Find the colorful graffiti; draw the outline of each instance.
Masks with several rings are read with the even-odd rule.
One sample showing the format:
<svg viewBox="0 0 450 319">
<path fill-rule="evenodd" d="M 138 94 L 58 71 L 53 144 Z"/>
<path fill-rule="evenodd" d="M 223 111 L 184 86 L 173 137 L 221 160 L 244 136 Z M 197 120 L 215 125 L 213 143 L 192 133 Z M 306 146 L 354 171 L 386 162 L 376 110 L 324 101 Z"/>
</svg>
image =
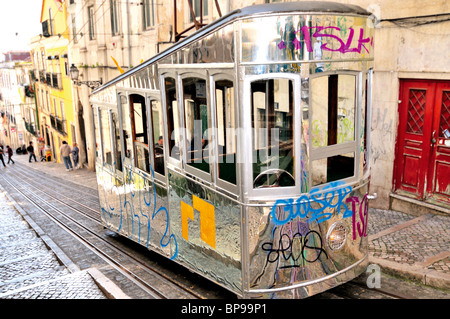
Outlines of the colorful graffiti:
<svg viewBox="0 0 450 319">
<path fill-rule="evenodd" d="M 314 188 L 308 194 L 304 194 L 294 201 L 294 199 L 283 199 L 277 200 L 273 206 L 270 214 L 272 218 L 272 222 L 276 225 L 280 226 L 285 224 L 296 217 L 305 218 L 309 218 L 309 222 L 315 221 L 319 224 L 331 218 L 332 214 L 330 209 L 335 208 L 338 215 L 342 210 L 343 218 L 351 217 L 353 213 L 344 202 L 345 197 L 353 190 L 350 186 L 346 186 L 342 181 L 335 181 L 337 182 L 332 182 L 322 187 Z"/>
<path fill-rule="evenodd" d="M 366 194 L 360 202 L 359 197 L 353 197 L 347 198 L 346 202 L 352 203 L 352 220 L 353 240 L 356 240 L 356 232 L 358 232 L 359 237 L 367 237 L 368 215 L 368 199 Z M 357 210 L 356 205 L 359 204 L 359 208 L 358 213 L 360 219 L 360 223 L 356 221 L 356 214 Z"/>
<path fill-rule="evenodd" d="M 181 202 L 181 209 L 182 235 L 185 240 L 189 241 L 188 220 L 189 219 L 193 221 L 194 219 L 194 208 L 200 212 L 200 235 L 202 240 L 209 245 L 215 249 L 216 247 L 216 240 L 215 217 L 215 207 L 207 202 L 201 199 L 194 195 L 192 195 L 193 201 L 193 206 L 191 206 L 182 201 Z"/>
<path fill-rule="evenodd" d="M 296 37 L 292 42 L 295 50 L 301 50 L 304 41 L 307 52 L 313 52 L 313 43 L 312 38 L 317 38 L 324 42 L 319 48 L 325 51 L 331 51 L 343 53 L 343 54 L 353 52 L 362 54 L 364 49 L 366 53 L 370 53 L 369 48 L 373 47 L 373 37 L 365 37 L 363 28 L 359 28 L 359 36 L 357 40 L 357 44 L 355 47 L 351 47 L 352 45 L 355 31 L 351 26 L 348 30 L 349 34 L 346 40 L 340 38 L 346 33 L 340 27 L 332 26 L 325 27 L 323 26 L 318 26 L 312 27 L 304 26 L 299 30 L 295 31 L 294 34 L 298 34 L 300 38 Z M 324 41 L 328 38 L 337 41 L 339 47 L 334 49 L 330 47 L 330 43 Z M 287 47 L 286 42 L 282 40 L 278 44 L 278 49 L 283 50 Z"/>
</svg>

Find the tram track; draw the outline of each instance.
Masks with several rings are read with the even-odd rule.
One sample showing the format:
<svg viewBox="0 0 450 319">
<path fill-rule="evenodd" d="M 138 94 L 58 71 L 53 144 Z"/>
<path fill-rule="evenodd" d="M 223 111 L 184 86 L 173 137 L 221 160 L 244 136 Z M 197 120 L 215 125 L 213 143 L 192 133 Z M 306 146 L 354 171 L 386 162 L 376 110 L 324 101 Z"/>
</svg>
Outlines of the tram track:
<svg viewBox="0 0 450 319">
<path fill-rule="evenodd" d="M 0 174 L 3 184 L 28 200 L 30 204 L 35 207 L 52 221 L 74 236 L 92 250 L 109 264 L 113 266 L 118 270 L 145 291 L 146 291 L 151 298 L 205 298 L 203 296 L 192 289 L 172 279 L 168 276 L 138 259 L 110 240 L 106 240 L 104 236 L 92 229 L 103 229 L 100 222 L 99 213 L 97 213 L 98 218 L 93 217 L 77 208 L 65 203 L 63 199 L 50 195 L 48 189 L 46 191 L 27 181 L 26 175 L 15 170 L 15 174 L 14 179 L 8 178 L 4 172 Z M 155 288 L 155 281 L 164 290 Z M 80 220 L 80 216 L 89 219 L 89 223 L 85 220 Z M 132 268 L 137 269 L 141 274 L 135 273 Z M 169 286 L 171 291 L 168 295 Z M 59 197 L 63 196 L 58 194 Z"/>
</svg>

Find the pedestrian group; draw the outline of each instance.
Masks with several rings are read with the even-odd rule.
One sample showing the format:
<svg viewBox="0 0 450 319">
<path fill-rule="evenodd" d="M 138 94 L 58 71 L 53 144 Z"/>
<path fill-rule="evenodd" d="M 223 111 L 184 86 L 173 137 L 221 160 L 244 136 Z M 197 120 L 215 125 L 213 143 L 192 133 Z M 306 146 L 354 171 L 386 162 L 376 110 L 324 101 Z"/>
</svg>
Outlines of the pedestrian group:
<svg viewBox="0 0 450 319">
<path fill-rule="evenodd" d="M 80 169 L 79 160 L 79 149 L 77 143 L 73 143 L 73 147 L 71 148 L 66 141 L 63 141 L 61 146 L 59 150 L 60 155 L 63 159 L 66 169 L 66 171 L 70 171 L 74 169 Z M 8 160 L 7 164 L 16 164 L 12 158 L 13 152 L 12 148 L 8 145 L 6 146 L 6 150 L 4 150 L 3 144 L 0 143 L 0 161 L 3 165 L 3 167 L 7 167 L 5 163 L 3 155 L 4 155 L 5 151 L 8 156 Z M 37 161 L 36 156 L 34 150 L 33 143 L 29 141 L 29 144 L 26 150 L 29 154 L 28 160 L 31 164 L 33 158 L 36 163 Z M 25 155 L 25 144 L 22 149 Z M 70 156 L 70 155 L 72 155 L 72 160 Z M 71 163 L 73 158 L 73 164 Z M 19 153 L 19 149 L 17 152 Z"/>
</svg>

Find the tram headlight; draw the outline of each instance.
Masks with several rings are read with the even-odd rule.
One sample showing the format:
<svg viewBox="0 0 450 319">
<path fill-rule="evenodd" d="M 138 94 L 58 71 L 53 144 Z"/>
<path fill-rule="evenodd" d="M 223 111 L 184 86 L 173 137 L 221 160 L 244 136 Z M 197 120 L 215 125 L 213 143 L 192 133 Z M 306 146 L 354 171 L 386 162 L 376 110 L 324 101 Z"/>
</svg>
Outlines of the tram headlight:
<svg viewBox="0 0 450 319">
<path fill-rule="evenodd" d="M 327 236 L 327 241 L 328 245 L 331 250 L 337 250 L 341 249 L 344 245 L 347 237 L 347 232 L 348 234 L 347 228 L 343 222 L 339 221 L 333 224 L 332 224 L 328 231 Z"/>
</svg>

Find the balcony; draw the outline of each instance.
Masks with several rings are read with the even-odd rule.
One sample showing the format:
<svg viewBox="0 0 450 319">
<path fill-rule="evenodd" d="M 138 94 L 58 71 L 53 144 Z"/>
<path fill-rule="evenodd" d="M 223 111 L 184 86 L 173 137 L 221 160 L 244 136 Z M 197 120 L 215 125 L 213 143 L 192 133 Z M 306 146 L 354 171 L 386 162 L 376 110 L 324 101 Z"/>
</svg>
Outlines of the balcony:
<svg viewBox="0 0 450 319">
<path fill-rule="evenodd" d="M 39 76 L 40 82 L 59 90 L 63 90 L 62 82 L 62 78 L 61 73 L 52 73 L 43 71 L 39 71 Z"/>
<path fill-rule="evenodd" d="M 60 133 L 64 135 L 67 135 L 66 125 L 66 121 L 57 117 L 53 115 L 50 115 L 50 120 L 52 128 L 53 128 Z"/>
<path fill-rule="evenodd" d="M 59 73 L 51 73 L 51 76 L 52 80 L 51 85 L 53 88 L 61 90 L 62 88 L 62 83 L 61 74 Z"/>
<path fill-rule="evenodd" d="M 36 125 L 33 123 L 27 122 L 29 121 L 24 120 L 26 130 L 30 133 L 35 136 L 37 136 Z"/>
</svg>

